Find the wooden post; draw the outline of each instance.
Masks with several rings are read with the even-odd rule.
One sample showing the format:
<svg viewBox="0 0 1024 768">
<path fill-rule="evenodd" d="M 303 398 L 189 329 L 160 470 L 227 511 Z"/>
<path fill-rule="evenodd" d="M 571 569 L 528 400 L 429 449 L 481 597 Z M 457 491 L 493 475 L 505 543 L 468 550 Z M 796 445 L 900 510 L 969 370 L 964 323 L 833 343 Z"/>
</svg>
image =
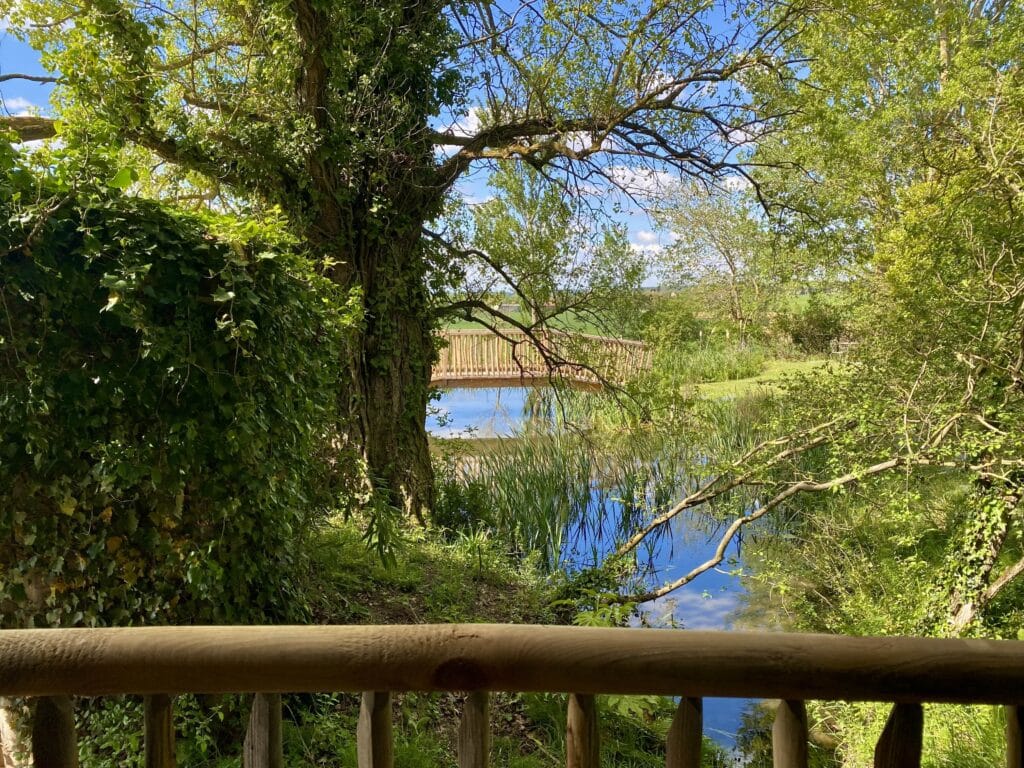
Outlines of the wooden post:
<svg viewBox="0 0 1024 768">
<path fill-rule="evenodd" d="M 282 708 L 281 695 L 277 693 L 258 693 L 254 696 L 243 748 L 243 768 L 283 768 Z"/>
<path fill-rule="evenodd" d="M 1024 707 L 1020 706 L 1005 706 L 1006 726 L 1007 768 L 1024 768 L 1024 729 Z"/>
<path fill-rule="evenodd" d="M 363 692 L 357 731 L 357 756 L 358 768 L 393 768 L 393 756 L 391 697 L 389 692 Z"/>
<path fill-rule="evenodd" d="M 482 691 L 470 693 L 465 699 L 458 737 L 458 768 L 488 768 L 490 735 L 489 726 L 489 697 L 487 692 Z"/>
<path fill-rule="evenodd" d="M 775 768 L 808 768 L 808 738 L 806 712 L 804 701 L 781 700 L 776 711 L 772 734 L 773 764 Z"/>
<path fill-rule="evenodd" d="M 595 696 L 587 694 L 570 694 L 568 698 L 568 706 L 566 736 L 566 754 L 567 768 L 599 768 L 600 751 L 597 712 Z"/>
<path fill-rule="evenodd" d="M 921 761 L 923 720 L 923 710 L 921 704 L 895 704 L 892 710 L 875 749 L 874 768 L 917 768 Z"/>
<path fill-rule="evenodd" d="M 666 748 L 666 768 L 700 768 L 702 756 L 702 700 L 698 698 L 682 698 L 678 706 L 668 733 Z"/>
<path fill-rule="evenodd" d="M 31 735 L 34 768 L 78 768 L 78 748 L 75 730 L 73 707 L 69 695 L 40 697 L 36 702 Z"/>
<path fill-rule="evenodd" d="M 171 697 L 165 694 L 157 694 L 144 697 L 144 726 L 145 764 L 146 768 L 174 768 L 176 764 L 175 735 L 173 716 L 173 705 Z"/>
<path fill-rule="evenodd" d="M 12 701 L 5 697 L 0 697 L 0 767 L 7 768 L 17 768 L 15 756 L 18 752 L 23 751 L 22 743 L 12 717 Z"/>
</svg>

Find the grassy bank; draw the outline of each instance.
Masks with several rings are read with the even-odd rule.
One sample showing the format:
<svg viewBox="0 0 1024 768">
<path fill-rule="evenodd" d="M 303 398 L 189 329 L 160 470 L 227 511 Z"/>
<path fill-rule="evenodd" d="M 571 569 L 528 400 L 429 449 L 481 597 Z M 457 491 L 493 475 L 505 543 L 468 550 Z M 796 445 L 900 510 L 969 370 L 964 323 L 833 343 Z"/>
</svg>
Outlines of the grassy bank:
<svg viewBox="0 0 1024 768">
<path fill-rule="evenodd" d="M 826 359 L 811 359 L 807 360 L 772 360 L 767 362 L 762 371 L 755 376 L 731 380 L 705 382 L 697 384 L 697 389 L 702 396 L 711 398 L 734 397 L 751 394 L 760 389 L 777 389 L 788 376 L 810 373 L 823 368 L 830 362 Z"/>
</svg>

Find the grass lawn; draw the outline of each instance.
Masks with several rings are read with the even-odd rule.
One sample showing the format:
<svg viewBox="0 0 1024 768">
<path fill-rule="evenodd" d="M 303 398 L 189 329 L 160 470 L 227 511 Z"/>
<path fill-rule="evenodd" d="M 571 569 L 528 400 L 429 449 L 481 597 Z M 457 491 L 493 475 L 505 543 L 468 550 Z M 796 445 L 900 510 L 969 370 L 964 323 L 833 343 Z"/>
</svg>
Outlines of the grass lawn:
<svg viewBox="0 0 1024 768">
<path fill-rule="evenodd" d="M 770 388 L 777 386 L 781 379 L 788 375 L 807 373 L 828 364 L 829 359 L 812 359 L 810 360 L 794 361 L 776 360 L 768 362 L 763 372 L 754 377 L 729 381 L 709 382 L 696 385 L 701 395 L 710 398 L 730 397 L 745 394 L 759 387 Z"/>
</svg>

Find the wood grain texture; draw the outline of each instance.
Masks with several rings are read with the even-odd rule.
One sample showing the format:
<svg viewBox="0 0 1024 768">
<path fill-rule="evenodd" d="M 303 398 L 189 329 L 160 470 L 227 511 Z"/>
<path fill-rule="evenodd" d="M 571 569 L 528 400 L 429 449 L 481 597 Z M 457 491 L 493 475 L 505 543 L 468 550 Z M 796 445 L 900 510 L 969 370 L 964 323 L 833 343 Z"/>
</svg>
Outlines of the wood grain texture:
<svg viewBox="0 0 1024 768">
<path fill-rule="evenodd" d="M 363 693 L 359 719 L 357 727 L 357 754 L 358 768 L 393 768 L 393 749 L 391 695 L 387 692 L 374 692 L 368 691 Z"/>
<path fill-rule="evenodd" d="M 261 693 L 254 696 L 243 746 L 243 768 L 283 768 L 282 702 L 280 694 L 275 693 L 265 694 Z"/>
<path fill-rule="evenodd" d="M 176 768 L 175 730 L 173 715 L 173 705 L 171 697 L 165 694 L 155 694 L 144 697 L 144 724 L 145 764 L 146 768 Z"/>
<path fill-rule="evenodd" d="M 782 700 L 777 707 L 772 731 L 773 768 L 808 768 L 808 733 L 806 711 L 803 700 Z"/>
<path fill-rule="evenodd" d="M 876 768 L 918 768 L 921 763 L 923 725 L 923 710 L 920 704 L 898 704 L 893 707 L 883 731 L 876 746 L 874 764 Z"/>
<path fill-rule="evenodd" d="M 569 695 L 568 700 L 566 734 L 566 768 L 598 768 L 600 761 L 600 747 L 596 701 L 592 694 L 574 694 Z"/>
<path fill-rule="evenodd" d="M 464 702 L 458 737 L 458 768 L 487 768 L 489 760 L 490 738 L 489 705 L 489 696 L 487 692 L 478 691 L 468 694 Z"/>
<path fill-rule="evenodd" d="M 695 698 L 683 698 L 679 703 L 667 736 L 666 747 L 666 768 L 700 768 L 702 755 L 703 733 L 702 715 L 703 711 L 702 700 Z"/>
<path fill-rule="evenodd" d="M 451 625 L 386 626 L 154 627 L 99 629 L 8 630 L 0 633 L 0 696 L 61 694 L 291 692 L 388 690 L 453 691 L 491 690 L 674 695 L 812 699 L 1018 704 L 1024 685 L 1024 642 L 970 639 L 851 637 L 803 634 L 502 625 Z"/>
<path fill-rule="evenodd" d="M 1024 706 L 1008 706 L 1005 708 L 1006 722 L 1007 768 L 1024 768 Z"/>
<path fill-rule="evenodd" d="M 38 699 L 35 704 L 31 738 L 34 768 L 78 768 L 79 763 L 77 739 L 75 731 L 73 705 L 69 696 L 53 696 Z"/>
</svg>

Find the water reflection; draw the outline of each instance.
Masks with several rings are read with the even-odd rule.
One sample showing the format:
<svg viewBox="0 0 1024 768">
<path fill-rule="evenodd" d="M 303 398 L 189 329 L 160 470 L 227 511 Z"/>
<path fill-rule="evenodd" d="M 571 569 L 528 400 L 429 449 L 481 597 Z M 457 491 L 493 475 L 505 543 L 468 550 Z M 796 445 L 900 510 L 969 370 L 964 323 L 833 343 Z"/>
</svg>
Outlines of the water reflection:
<svg viewBox="0 0 1024 768">
<path fill-rule="evenodd" d="M 568 485 L 558 499 L 543 500 L 544 492 L 523 486 L 516 498 L 527 499 L 550 519 L 566 522 L 555 533 L 553 563 L 571 573 L 601 563 L 622 539 L 623 527 L 635 528 L 651 507 L 664 507 L 666 490 L 672 498 L 684 492 L 678 472 L 673 461 L 647 455 L 629 460 L 645 464 L 630 476 L 629 467 L 600 467 L 600 461 L 578 478 L 572 474 L 576 466 L 552 462 L 555 471 L 564 471 Z M 430 435 L 441 437 L 506 438 L 521 434 L 525 423 L 554 423 L 553 400 L 545 390 L 526 388 L 483 388 L 445 390 L 426 423 Z M 732 545 L 720 568 L 703 573 L 698 579 L 666 596 L 642 604 L 633 623 L 657 627 L 681 626 L 687 629 L 731 629 L 744 589 L 735 571 L 741 563 L 738 545 Z M 679 515 L 664 536 L 651 541 L 641 560 L 645 562 L 644 581 L 649 589 L 674 580 L 712 557 L 718 542 L 718 526 L 707 520 Z M 724 746 L 733 747 L 742 712 L 750 700 L 710 699 L 705 701 L 704 716 L 706 733 Z M 644 478 L 658 476 L 671 482 L 654 482 L 650 488 Z M 486 468 L 487 458 L 479 459 Z M 551 456 L 559 455 L 555 446 Z"/>
</svg>

